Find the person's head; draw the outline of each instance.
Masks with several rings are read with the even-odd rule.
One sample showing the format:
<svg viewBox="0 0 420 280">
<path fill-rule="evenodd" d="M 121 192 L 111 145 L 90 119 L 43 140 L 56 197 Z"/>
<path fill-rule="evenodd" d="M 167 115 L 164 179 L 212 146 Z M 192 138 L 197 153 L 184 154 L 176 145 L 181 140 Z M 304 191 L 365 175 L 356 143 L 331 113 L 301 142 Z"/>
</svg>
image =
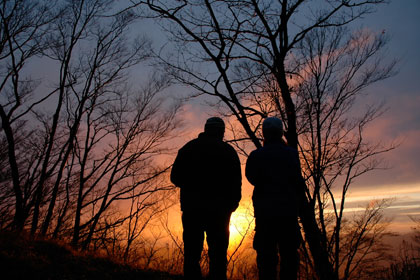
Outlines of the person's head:
<svg viewBox="0 0 420 280">
<path fill-rule="evenodd" d="M 276 117 L 269 117 L 264 120 L 262 125 L 262 129 L 264 140 L 265 142 L 280 141 L 282 140 L 283 132 L 283 125 L 281 119 L 280 119 Z"/>
<path fill-rule="evenodd" d="M 217 117 L 210 117 L 212 118 L 207 119 L 206 124 L 205 122 L 204 130 L 206 134 L 212 137 L 217 138 L 222 140 L 224 136 L 225 129 L 225 125 L 223 120 L 221 118 Z"/>
</svg>

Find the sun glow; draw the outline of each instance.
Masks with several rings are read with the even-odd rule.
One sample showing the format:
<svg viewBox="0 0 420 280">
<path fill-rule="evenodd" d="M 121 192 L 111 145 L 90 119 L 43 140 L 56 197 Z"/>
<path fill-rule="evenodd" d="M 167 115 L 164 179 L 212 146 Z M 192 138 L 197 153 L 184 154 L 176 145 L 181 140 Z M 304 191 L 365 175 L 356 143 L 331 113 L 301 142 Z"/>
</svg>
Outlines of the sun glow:
<svg viewBox="0 0 420 280">
<path fill-rule="evenodd" d="M 240 207 L 232 214 L 229 227 L 230 233 L 230 245 L 235 246 L 242 242 L 251 235 L 254 229 L 254 218 L 250 212 L 247 208 Z"/>
</svg>

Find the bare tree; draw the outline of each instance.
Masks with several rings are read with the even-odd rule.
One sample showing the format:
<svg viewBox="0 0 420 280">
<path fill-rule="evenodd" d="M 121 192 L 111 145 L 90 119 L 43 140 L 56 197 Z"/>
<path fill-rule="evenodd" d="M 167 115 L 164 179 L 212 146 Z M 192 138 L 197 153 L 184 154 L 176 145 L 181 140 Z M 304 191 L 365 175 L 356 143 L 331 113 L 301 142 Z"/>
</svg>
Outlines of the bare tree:
<svg viewBox="0 0 420 280">
<path fill-rule="evenodd" d="M 101 215 L 113 202 L 129 199 L 133 197 L 144 196 L 141 201 L 146 205 L 152 202 L 153 193 L 162 187 L 154 184 L 158 176 L 166 171 L 166 167 L 160 168 L 154 167 L 153 157 L 159 155 L 164 151 L 160 145 L 167 139 L 169 131 L 173 128 L 171 121 L 174 116 L 174 110 L 168 114 L 162 114 L 163 110 L 159 101 L 156 103 L 155 97 L 156 92 L 152 92 L 148 95 L 140 95 L 137 101 L 127 96 L 122 98 L 115 104 L 101 112 L 99 117 L 91 118 L 99 123 L 92 123 L 87 125 L 86 135 L 82 135 L 75 148 L 80 167 L 76 214 L 76 222 L 79 223 L 82 213 L 88 209 L 96 213 L 82 225 L 75 224 L 73 243 L 78 239 L 78 230 L 89 225 L 90 231 L 84 243 L 84 248 L 88 244 Z"/>
<path fill-rule="evenodd" d="M 49 9 L 39 3 L 35 5 L 28 1 L 3 1 L 2 28 L 6 34 L 2 54 L 2 72 L 4 79 L 1 90 L 2 130 L 1 141 L 7 142 L 7 150 L 2 147 L 0 161 L 6 168 L 1 170 L 1 182 L 0 211 L 14 211 L 14 227 L 20 231 L 27 226 L 30 219 L 30 232 L 70 240 L 75 247 L 88 248 L 102 243 L 101 248 L 113 248 L 113 253 L 124 248 L 127 253 L 131 246 L 122 236 L 122 228 L 129 222 L 129 241 L 133 242 L 140 235 L 150 219 L 165 209 L 165 204 L 161 203 L 160 193 L 173 187 L 165 181 L 165 175 L 170 165 L 160 159 L 169 151 L 166 144 L 177 126 L 175 120 L 180 104 L 165 96 L 165 91 L 170 84 L 169 79 L 154 74 L 134 80 L 130 70 L 148 58 L 150 53 L 150 41 L 146 38 L 129 36 L 129 27 L 139 18 L 129 11 L 117 13 L 112 0 L 81 1 L 58 1 Z M 34 63 L 44 62 L 57 70 L 55 74 L 37 83 L 41 85 L 38 90 L 33 80 L 20 80 L 26 75 L 24 65 L 31 65 L 29 58 L 36 55 L 37 59 Z M 13 34 L 11 27 L 20 29 Z M 131 208 L 127 206 L 131 200 L 134 204 Z"/>
<path fill-rule="evenodd" d="M 134 7 L 148 7 L 150 16 L 170 21 L 172 25 L 162 24 L 175 44 L 176 51 L 167 56 L 163 50 L 159 56 L 160 61 L 177 80 L 194 88 L 197 93 L 192 96 L 207 96 L 225 115 L 234 117 L 240 125 L 241 132 L 234 131 L 237 143 L 250 142 L 256 147 L 261 147 L 260 127 L 262 119 L 268 115 L 282 115 L 286 125 L 287 144 L 300 150 L 303 161 L 302 169 L 306 178 L 306 185 L 301 188 L 301 220 L 317 274 L 322 279 L 338 279 L 338 262 L 333 261 L 339 257 L 341 223 L 347 190 L 355 178 L 370 170 L 378 167 L 375 156 L 392 148 L 366 144 L 363 136 L 363 128 L 380 114 L 380 108 L 370 108 L 357 119 L 343 119 L 348 117 L 356 96 L 360 96 L 366 87 L 392 75 L 394 63 L 383 67 L 376 58 L 386 43 L 384 35 L 367 36 L 363 33 L 346 33 L 343 27 L 372 12 L 377 5 L 386 1 L 233 1 L 150 1 L 135 1 Z M 335 210 L 335 251 L 331 253 L 323 210 L 329 201 Z M 341 206 L 336 206 L 335 201 L 326 200 L 334 197 L 332 189 L 344 175 Z M 238 148 L 246 153 L 246 146 L 238 144 Z"/>
<path fill-rule="evenodd" d="M 420 234 L 419 229 L 420 219 L 413 216 L 408 216 L 414 224 L 411 234 L 407 235 L 408 240 L 404 238 L 399 245 L 398 251 L 396 248 L 392 259 L 385 268 L 381 267 L 371 270 L 373 271 L 369 274 L 370 279 L 387 279 L 391 280 L 404 279 L 415 279 L 419 278 L 420 274 L 420 253 L 419 238 Z"/>
<path fill-rule="evenodd" d="M 380 33 L 376 34 L 363 30 L 352 33 L 342 28 L 323 28 L 309 33 L 298 49 L 297 56 L 302 66 L 293 83 L 296 90 L 296 105 L 298 116 L 299 146 L 303 160 L 302 167 L 308 187 L 306 191 L 310 204 L 315 207 L 322 236 L 322 241 L 333 260 L 335 273 L 337 278 L 343 264 L 342 256 L 359 250 L 358 244 L 351 248 L 341 248 L 341 224 L 345 214 L 345 199 L 349 188 L 356 178 L 374 169 L 381 167 L 381 161 L 375 156 L 395 148 L 395 144 L 387 145 L 380 143 L 368 143 L 364 138 L 364 133 L 367 126 L 383 112 L 381 103 L 367 107 L 365 112 L 355 112 L 354 105 L 357 97 L 362 96 L 362 90 L 376 81 L 382 80 L 392 75 L 395 62 L 382 66 L 376 58 L 386 43 L 386 36 Z M 369 226 L 382 227 L 379 220 L 369 218 L 371 213 L 366 212 L 364 217 L 370 222 Z M 326 207 L 333 207 L 333 217 L 324 212 Z M 349 269 L 344 269 L 344 279 L 349 278 Z M 383 209 L 385 204 L 377 205 L 377 211 Z M 353 261 L 349 257 L 347 265 L 352 267 Z M 363 238 L 363 232 L 359 232 L 359 238 Z M 335 201 L 338 195 L 341 201 Z"/>
<path fill-rule="evenodd" d="M 43 37 L 48 31 L 47 25 L 54 19 L 56 12 L 52 14 L 54 3 L 36 2 L 23 0 L 1 1 L 0 6 L 1 28 L 0 55 L 0 91 L 1 95 L 0 114 L 3 133 L 5 137 L 7 147 L 8 167 L 14 198 L 14 216 L 13 227 L 19 231 L 23 228 L 29 212 L 31 202 L 29 196 L 31 192 L 25 179 L 33 178 L 33 176 L 25 177 L 23 168 L 31 171 L 30 164 L 22 166 L 19 158 L 18 137 L 26 138 L 31 136 L 31 131 L 22 129 L 29 110 L 49 96 L 48 94 L 34 100 L 33 90 L 36 86 L 36 82 L 23 74 L 26 65 L 45 48 Z"/>
</svg>

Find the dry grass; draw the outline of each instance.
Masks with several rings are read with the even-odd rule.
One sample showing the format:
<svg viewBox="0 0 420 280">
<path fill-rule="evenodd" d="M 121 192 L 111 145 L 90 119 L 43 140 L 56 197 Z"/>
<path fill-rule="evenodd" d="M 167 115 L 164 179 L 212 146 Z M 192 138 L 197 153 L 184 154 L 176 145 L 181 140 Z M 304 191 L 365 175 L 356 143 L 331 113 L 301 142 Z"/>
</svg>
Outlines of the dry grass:
<svg viewBox="0 0 420 280">
<path fill-rule="evenodd" d="M 18 235 L 8 232 L 2 232 L 0 235 L 0 279 L 58 279 L 62 280 L 69 279 L 98 279 L 102 280 L 113 279 L 113 280 L 120 279 L 128 280 L 133 279 L 155 280 L 172 279 L 182 279 L 181 277 L 172 275 L 162 272 L 141 270 L 130 266 L 118 263 L 108 258 L 101 257 L 73 251 L 70 247 L 51 240 L 33 240 L 23 235 Z"/>
</svg>

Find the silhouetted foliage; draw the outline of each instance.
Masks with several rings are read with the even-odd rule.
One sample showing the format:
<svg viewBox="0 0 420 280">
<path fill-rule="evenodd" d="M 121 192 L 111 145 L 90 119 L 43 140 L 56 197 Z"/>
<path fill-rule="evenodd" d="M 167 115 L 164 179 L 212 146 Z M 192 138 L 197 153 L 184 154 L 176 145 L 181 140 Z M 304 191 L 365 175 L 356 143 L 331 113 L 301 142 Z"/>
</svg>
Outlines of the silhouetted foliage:
<svg viewBox="0 0 420 280">
<path fill-rule="evenodd" d="M 408 239 L 404 238 L 400 244 L 398 250 L 394 253 L 394 257 L 389 261 L 389 265 L 385 267 L 374 270 L 368 275 L 369 279 L 378 280 L 414 280 L 420 278 L 420 241 L 419 243 L 420 230 L 419 226 L 420 224 L 420 220 L 412 217 L 410 217 L 415 224 L 413 228 L 411 233 L 407 235 Z"/>
</svg>

